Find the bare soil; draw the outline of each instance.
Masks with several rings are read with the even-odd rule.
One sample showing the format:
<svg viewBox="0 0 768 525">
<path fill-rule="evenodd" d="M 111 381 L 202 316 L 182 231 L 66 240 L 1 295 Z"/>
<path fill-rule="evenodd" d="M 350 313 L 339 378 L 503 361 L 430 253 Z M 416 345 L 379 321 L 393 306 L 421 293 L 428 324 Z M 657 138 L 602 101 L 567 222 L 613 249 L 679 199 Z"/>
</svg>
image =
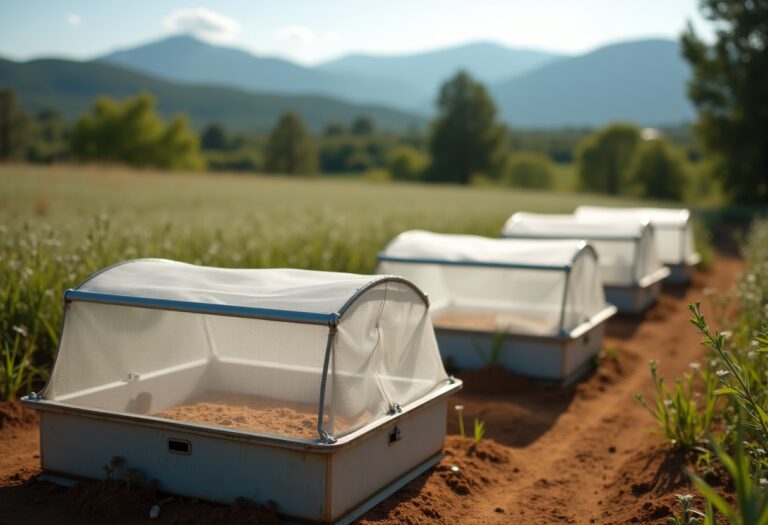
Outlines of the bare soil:
<svg viewBox="0 0 768 525">
<path fill-rule="evenodd" d="M 665 290 L 660 302 L 642 317 L 619 317 L 609 320 L 606 347 L 618 348 L 619 359 L 603 361 L 595 372 L 576 385 L 565 388 L 544 385 L 495 369 L 461 373 L 466 387 L 451 400 L 445 456 L 441 463 L 368 512 L 359 522 L 366 525 L 438 523 L 443 524 L 532 524 L 569 523 L 626 524 L 635 523 L 666 524 L 671 512 L 676 511 L 675 494 L 692 491 L 682 470 L 692 459 L 669 451 L 657 436 L 648 431 L 653 423 L 646 411 L 632 399 L 637 391 L 651 397 L 652 387 L 647 362 L 658 359 L 660 372 L 669 378 L 682 375 L 693 362 L 705 356 L 697 334 L 688 319 L 687 303 L 702 300 L 706 306 L 705 288 L 723 292 L 729 290 L 744 267 L 740 260 L 720 253 L 710 274 L 697 273 L 691 287 Z M 36 479 L 40 472 L 37 416 L 15 404 L 0 404 L 0 525 L 23 523 L 93 524 L 98 523 L 130 524 L 146 522 L 150 506 L 164 498 L 149 485 L 138 491 L 116 481 L 82 484 L 68 490 Z M 226 507 L 180 498 L 164 503 L 158 523 L 275 523 L 274 510 L 242 502 Z M 462 404 L 468 428 L 475 417 L 486 422 L 486 437 L 476 448 L 459 438 L 455 404 Z"/>
<path fill-rule="evenodd" d="M 180 421 L 213 425 L 229 428 L 268 433 L 302 439 L 317 439 L 318 408 L 308 404 L 289 404 L 261 397 L 223 392 L 208 392 L 187 404 L 175 406 L 161 412 L 152 414 L 153 416 Z"/>
</svg>

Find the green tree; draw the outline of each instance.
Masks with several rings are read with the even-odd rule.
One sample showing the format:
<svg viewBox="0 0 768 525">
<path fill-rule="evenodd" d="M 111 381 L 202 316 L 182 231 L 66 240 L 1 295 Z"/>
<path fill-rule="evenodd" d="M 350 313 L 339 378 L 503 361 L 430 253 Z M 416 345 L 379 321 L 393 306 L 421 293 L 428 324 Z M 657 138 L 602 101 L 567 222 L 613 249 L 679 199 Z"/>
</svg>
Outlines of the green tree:
<svg viewBox="0 0 768 525">
<path fill-rule="evenodd" d="M 597 131 L 582 141 L 577 148 L 576 154 L 579 180 L 584 190 L 616 195 L 628 192 L 630 187 L 627 170 L 640 139 L 639 131 L 635 126 L 628 124 L 614 124 Z"/>
<path fill-rule="evenodd" d="M 189 130 L 186 117 L 177 115 L 166 126 L 155 111 L 155 99 L 146 93 L 142 93 L 135 97 L 127 99 L 121 103 L 108 97 L 99 97 L 93 105 L 92 112 L 81 117 L 72 131 L 71 147 L 73 156 L 82 161 L 120 162 L 139 167 L 154 167 L 166 169 L 202 169 L 206 164 L 200 153 L 198 137 Z"/>
<path fill-rule="evenodd" d="M 358 116 L 353 122 L 350 128 L 352 134 L 362 136 L 368 136 L 373 134 L 375 129 L 374 122 L 370 117 L 366 116 Z"/>
<path fill-rule="evenodd" d="M 283 115 L 269 136 L 266 153 L 266 169 L 271 172 L 285 174 L 313 174 L 316 170 L 317 158 L 313 142 L 300 118 L 295 113 L 289 112 Z"/>
<path fill-rule="evenodd" d="M 326 137 L 330 137 L 339 136 L 346 134 L 346 130 L 343 124 L 336 122 L 331 122 L 325 127 L 324 134 Z"/>
<path fill-rule="evenodd" d="M 714 154 L 716 165 L 716 174 L 723 182 L 724 190 L 734 199 L 745 202 L 762 203 L 768 202 L 768 2 L 764 0 L 700 0 L 701 9 L 705 17 L 717 25 L 717 41 L 711 46 L 699 39 L 691 25 L 682 37 L 683 54 L 693 67 L 693 76 L 689 83 L 689 96 L 698 109 L 699 119 L 696 129 L 708 151 Z"/>
<path fill-rule="evenodd" d="M 523 152 L 510 155 L 507 161 L 503 177 L 504 182 L 510 185 L 522 188 L 543 189 L 551 189 L 554 185 L 555 176 L 553 162 L 547 157 L 537 153 Z"/>
<path fill-rule="evenodd" d="M 226 150 L 229 144 L 229 140 L 225 129 L 221 124 L 215 123 L 211 123 L 205 127 L 201 135 L 201 147 L 205 150 Z"/>
<path fill-rule="evenodd" d="M 66 127 L 60 114 L 55 109 L 49 108 L 45 108 L 38 112 L 34 121 L 34 133 L 32 134 L 34 138 L 28 150 L 28 159 L 34 162 L 45 162 L 49 163 L 58 160 L 66 159 L 68 152 L 68 148 L 66 132 Z"/>
<path fill-rule="evenodd" d="M 628 168 L 628 180 L 641 190 L 643 197 L 679 200 L 682 199 L 687 180 L 687 172 L 686 161 L 683 153 L 669 144 L 666 140 L 660 138 L 642 142 L 637 148 Z"/>
<path fill-rule="evenodd" d="M 398 180 L 414 181 L 419 180 L 423 177 L 429 163 L 427 156 L 410 145 L 401 145 L 389 153 L 387 168 L 393 179 Z"/>
<path fill-rule="evenodd" d="M 18 105 L 16 94 L 14 90 L 7 88 L 0 90 L 0 161 L 7 160 L 16 160 L 24 158 L 28 145 L 30 130 L 30 118 L 28 113 Z"/>
<path fill-rule="evenodd" d="M 472 175 L 481 173 L 494 177 L 499 175 L 505 154 L 505 128 L 496 122 L 496 107 L 483 85 L 475 81 L 464 71 L 458 73 L 441 87 L 437 103 L 440 116 L 433 122 L 430 143 L 432 163 L 428 172 L 428 179 L 434 181 L 442 181 L 468 184 Z"/>
</svg>

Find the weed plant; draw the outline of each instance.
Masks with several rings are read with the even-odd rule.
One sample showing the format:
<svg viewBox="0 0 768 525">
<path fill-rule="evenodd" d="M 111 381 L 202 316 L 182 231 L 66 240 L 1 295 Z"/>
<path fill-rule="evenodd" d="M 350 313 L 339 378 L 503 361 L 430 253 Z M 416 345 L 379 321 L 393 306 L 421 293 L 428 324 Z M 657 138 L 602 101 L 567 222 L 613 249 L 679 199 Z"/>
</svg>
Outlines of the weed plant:
<svg viewBox="0 0 768 525">
<path fill-rule="evenodd" d="M 650 368 L 656 391 L 653 406 L 649 404 L 641 394 L 636 394 L 635 399 L 650 412 L 657 423 L 656 431 L 664 437 L 671 446 L 684 449 L 693 449 L 703 442 L 712 424 L 715 411 L 716 398 L 712 394 L 715 384 L 715 378 L 708 364 L 702 368 L 697 365 L 681 379 L 676 379 L 673 388 L 668 387 L 658 372 L 658 361 L 651 361 Z M 704 387 L 704 396 L 697 396 L 698 385 L 697 378 Z"/>
<path fill-rule="evenodd" d="M 689 305 L 692 323 L 703 337 L 702 344 L 707 350 L 707 363 L 702 380 L 701 399 L 695 403 L 697 388 L 690 376 L 676 381 L 674 390 L 667 389 L 657 374 L 656 364 L 650 370 L 656 386 L 656 398 L 652 407 L 639 396 L 639 401 L 649 408 L 657 423 L 657 429 L 672 445 L 695 449 L 700 452 L 697 464 L 699 472 L 689 472 L 691 481 L 707 500 L 707 511 L 703 517 L 683 513 L 674 519 L 703 519 L 703 524 L 715 524 L 715 512 L 721 514 L 731 525 L 768 525 L 768 386 L 768 219 L 752 224 L 743 248 L 747 268 L 733 295 L 715 298 L 713 309 L 716 321 L 728 330 L 712 329 L 702 313 L 700 304 Z M 736 507 L 730 506 L 724 497 L 701 477 L 700 472 L 711 474 L 715 472 L 714 459 L 725 468 L 735 490 Z M 732 298 L 738 303 L 738 315 L 736 321 L 729 321 L 726 314 Z"/>
</svg>

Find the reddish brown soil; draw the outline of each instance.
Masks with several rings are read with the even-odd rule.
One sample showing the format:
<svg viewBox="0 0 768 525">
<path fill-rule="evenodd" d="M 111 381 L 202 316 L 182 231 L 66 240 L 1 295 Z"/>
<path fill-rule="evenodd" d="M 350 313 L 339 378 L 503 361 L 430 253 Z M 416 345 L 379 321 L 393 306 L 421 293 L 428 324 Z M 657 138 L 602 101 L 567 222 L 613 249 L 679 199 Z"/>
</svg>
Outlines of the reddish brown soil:
<svg viewBox="0 0 768 525">
<path fill-rule="evenodd" d="M 567 389 L 543 385 L 495 369 L 461 374 L 466 386 L 450 403 L 463 405 L 468 428 L 475 417 L 486 421 L 486 437 L 476 450 L 458 437 L 456 411 L 449 407 L 449 433 L 444 460 L 433 470 L 421 476 L 366 514 L 361 524 L 437 523 L 502 524 L 596 523 L 601 524 L 647 523 L 665 525 L 670 512 L 678 510 L 674 495 L 691 491 L 682 469 L 691 460 L 666 450 L 658 436 L 647 431 L 653 426 L 649 414 L 632 399 L 638 391 L 650 397 L 652 387 L 647 362 L 652 359 L 660 361 L 660 373 L 670 378 L 684 374 L 690 363 L 703 357 L 698 336 L 688 320 L 687 303 L 705 299 L 704 288 L 728 291 L 743 268 L 741 261 L 721 254 L 710 274 L 697 274 L 691 288 L 666 290 L 659 303 L 641 318 L 621 317 L 610 320 L 606 347 L 617 347 L 619 361 L 606 360 L 593 375 Z M 108 522 L 117 524 L 146 522 L 149 506 L 162 498 L 150 487 L 131 491 L 121 482 L 89 483 L 70 490 L 35 480 L 39 470 L 37 422 L 34 415 L 14 404 L 0 405 L 0 525 L 22 523 L 90 524 Z M 176 499 L 164 505 L 158 523 L 273 523 L 275 517 L 267 510 L 241 502 L 227 508 L 190 500 Z"/>
<path fill-rule="evenodd" d="M 221 392 L 210 392 L 188 404 L 175 406 L 161 412 L 152 414 L 154 416 L 180 421 L 200 423 L 259 432 L 263 432 L 302 439 L 317 439 L 317 409 L 308 404 L 289 406 L 284 403 L 277 405 L 275 401 L 254 396 Z"/>
</svg>

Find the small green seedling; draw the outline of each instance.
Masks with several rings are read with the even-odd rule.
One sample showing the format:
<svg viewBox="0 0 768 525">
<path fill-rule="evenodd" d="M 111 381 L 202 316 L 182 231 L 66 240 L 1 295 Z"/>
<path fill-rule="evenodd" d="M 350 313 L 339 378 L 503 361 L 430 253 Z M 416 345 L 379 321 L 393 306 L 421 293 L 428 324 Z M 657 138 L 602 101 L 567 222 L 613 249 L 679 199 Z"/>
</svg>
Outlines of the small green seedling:
<svg viewBox="0 0 768 525">
<path fill-rule="evenodd" d="M 503 332 L 495 332 L 491 341 L 489 354 L 487 354 L 481 344 L 476 341 L 472 341 L 475 352 L 479 355 L 484 367 L 491 367 L 497 365 L 504 342 L 506 334 Z"/>
<path fill-rule="evenodd" d="M 705 517 L 704 513 L 695 509 L 691 508 L 693 496 L 689 494 L 683 495 L 678 494 L 676 497 L 682 508 L 682 510 L 680 514 L 670 517 L 668 521 L 669 525 L 700 525 Z"/>
<path fill-rule="evenodd" d="M 478 446 L 484 436 L 485 432 L 485 422 L 476 418 L 474 421 L 474 446 Z"/>
</svg>

